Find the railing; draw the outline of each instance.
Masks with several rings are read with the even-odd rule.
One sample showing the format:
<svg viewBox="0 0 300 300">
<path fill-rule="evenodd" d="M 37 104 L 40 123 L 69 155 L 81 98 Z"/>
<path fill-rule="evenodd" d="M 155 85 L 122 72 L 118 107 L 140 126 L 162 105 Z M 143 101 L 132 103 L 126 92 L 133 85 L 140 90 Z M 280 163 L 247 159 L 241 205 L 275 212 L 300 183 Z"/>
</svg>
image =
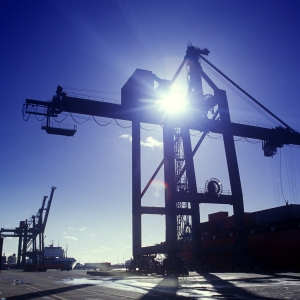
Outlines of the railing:
<svg viewBox="0 0 300 300">
<path fill-rule="evenodd" d="M 231 190 L 223 190 L 221 195 L 232 195 L 232 194 Z M 200 193 L 201 193 L 205 194 L 206 192 L 207 191 L 203 188 L 197 188 L 197 192 Z"/>
<path fill-rule="evenodd" d="M 72 130 L 77 130 L 77 125 L 65 123 L 55 122 L 50 122 L 49 126 L 47 123 L 47 120 L 44 120 L 42 123 L 42 129 L 53 128 L 57 129 Z"/>
<path fill-rule="evenodd" d="M 70 97 L 81 99 L 91 100 L 101 102 L 103 102 L 115 104 L 121 104 L 121 99 L 110 98 L 105 96 L 94 95 L 79 93 L 69 92 L 68 91 L 67 96 Z"/>
</svg>

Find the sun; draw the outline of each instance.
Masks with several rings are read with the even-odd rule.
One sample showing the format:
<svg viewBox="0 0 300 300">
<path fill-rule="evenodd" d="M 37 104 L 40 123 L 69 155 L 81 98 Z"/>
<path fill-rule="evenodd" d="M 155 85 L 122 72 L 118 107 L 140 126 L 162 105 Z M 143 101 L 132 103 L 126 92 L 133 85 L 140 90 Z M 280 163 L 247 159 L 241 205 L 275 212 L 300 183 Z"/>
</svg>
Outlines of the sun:
<svg viewBox="0 0 300 300">
<path fill-rule="evenodd" d="M 172 88 L 168 93 L 166 93 L 162 94 L 160 98 L 162 99 L 158 100 L 158 101 L 160 108 L 160 110 L 169 113 L 173 114 L 177 114 L 182 112 L 187 108 L 188 104 L 188 102 L 181 91 Z"/>
</svg>

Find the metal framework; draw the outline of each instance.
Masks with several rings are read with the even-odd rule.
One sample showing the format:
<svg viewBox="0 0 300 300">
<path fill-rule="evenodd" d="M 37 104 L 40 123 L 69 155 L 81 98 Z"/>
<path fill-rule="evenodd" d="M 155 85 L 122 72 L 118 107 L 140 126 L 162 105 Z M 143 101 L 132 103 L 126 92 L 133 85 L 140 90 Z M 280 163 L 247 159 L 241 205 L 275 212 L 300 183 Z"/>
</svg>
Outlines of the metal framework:
<svg viewBox="0 0 300 300">
<path fill-rule="evenodd" d="M 15 229 L 9 229 L 1 228 L 0 233 L 0 237 L 18 237 L 19 241 L 18 242 L 17 267 L 20 268 L 24 268 L 26 257 L 30 257 L 34 263 L 40 263 L 44 261 L 44 233 L 48 218 L 53 197 L 56 187 L 53 186 L 51 189 L 50 196 L 46 208 L 45 206 L 48 196 L 44 196 L 43 199 L 41 208 L 38 211 L 36 215 L 32 215 L 29 220 L 21 221 L 18 228 L 17 226 Z"/>
<path fill-rule="evenodd" d="M 185 175 L 181 175 L 184 165 L 185 160 L 182 137 L 180 128 L 174 128 L 174 148 L 175 170 L 176 193 L 184 193 L 188 191 L 188 184 L 187 179 Z M 178 241 L 187 241 L 191 240 L 191 234 L 190 215 L 177 215 L 177 237 Z M 189 202 L 177 202 L 177 208 L 189 208 Z"/>
<path fill-rule="evenodd" d="M 226 92 L 218 88 L 202 69 L 199 59 L 210 52 L 206 49 L 200 49 L 189 45 L 183 61 L 172 80 L 168 81 L 159 79 L 150 71 L 137 69 L 121 89 L 122 104 L 120 105 L 67 96 L 59 86 L 51 102 L 27 99 L 23 109 L 24 113 L 44 115 L 47 119 L 47 133 L 66 134 L 66 132 L 51 131 L 49 119 L 62 112 L 66 112 L 132 121 L 132 240 L 133 256 L 136 261 L 144 256 L 161 253 L 167 253 L 169 257 L 176 257 L 180 249 L 177 239 L 190 231 L 193 252 L 196 257 L 204 253 L 230 250 L 223 247 L 222 249 L 212 248 L 204 250 L 201 246 L 200 231 L 200 219 L 199 204 L 203 203 L 218 204 L 228 204 L 233 206 L 234 215 L 236 244 L 234 248 L 238 257 L 245 261 L 246 257 L 246 248 L 243 195 L 234 141 L 234 136 L 263 140 L 263 148 L 265 156 L 272 156 L 278 147 L 288 144 L 300 145 L 300 134 L 282 122 L 284 126 L 270 129 L 247 125 L 239 124 L 231 122 Z M 232 195 L 226 195 L 214 193 L 197 193 L 197 187 L 193 157 L 203 141 L 205 136 L 209 132 L 222 134 Z M 143 190 L 141 186 L 141 174 L 140 123 L 158 124 L 163 126 L 163 160 Z M 187 96 L 191 104 L 188 113 L 174 116 L 156 110 L 155 102 L 158 91 L 170 87 L 185 64 L 188 66 L 189 87 Z M 142 247 L 141 219 L 143 214 L 154 214 L 165 215 L 166 225 L 166 242 L 159 245 Z M 161 207 L 152 207 L 142 206 L 142 199 L 152 180 L 163 166 L 164 172 L 164 180 L 168 188 L 165 192 L 165 205 Z M 194 149 L 192 150 L 189 129 L 201 131 L 202 135 Z M 202 86 L 202 79 L 212 88 L 214 94 L 209 96 L 203 95 Z M 206 113 L 210 110 L 215 112 L 212 118 L 208 118 Z M 159 82 L 159 88 L 154 89 L 154 81 Z M 74 135 L 74 129 L 68 135 Z"/>
</svg>

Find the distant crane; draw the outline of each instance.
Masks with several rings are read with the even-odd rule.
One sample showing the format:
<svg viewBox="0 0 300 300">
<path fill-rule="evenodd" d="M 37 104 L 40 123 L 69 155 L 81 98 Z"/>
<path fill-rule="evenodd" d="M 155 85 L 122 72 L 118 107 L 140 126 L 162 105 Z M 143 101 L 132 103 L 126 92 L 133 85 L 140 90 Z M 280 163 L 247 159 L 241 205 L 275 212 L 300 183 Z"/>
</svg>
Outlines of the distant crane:
<svg viewBox="0 0 300 300">
<path fill-rule="evenodd" d="M 50 210 L 54 193 L 56 187 L 52 186 L 49 199 L 46 208 L 45 206 L 48 196 L 44 196 L 42 201 L 42 205 L 35 216 L 33 214 L 29 220 L 21 221 L 20 222 L 19 226 L 14 229 L 9 229 L 1 228 L 0 233 L 0 237 L 18 237 L 19 239 L 18 245 L 17 266 L 19 268 L 24 268 L 26 257 L 30 257 L 34 263 L 38 263 L 44 261 L 44 234 Z M 38 240 L 38 247 L 37 244 L 37 238 Z"/>
<path fill-rule="evenodd" d="M 23 106 L 23 114 L 43 115 L 46 119 L 41 128 L 50 134 L 73 136 L 78 128 L 67 125 L 53 126 L 50 120 L 63 112 L 73 113 L 126 120 L 132 121 L 132 236 L 133 260 L 139 269 L 144 269 L 145 258 L 161 253 L 167 253 L 169 261 L 175 260 L 180 254 L 179 240 L 185 236 L 190 238 L 194 255 L 196 259 L 208 253 L 219 253 L 232 250 L 241 262 L 246 263 L 246 246 L 243 195 L 234 140 L 234 136 L 243 137 L 261 140 L 264 155 L 268 157 L 275 155 L 279 147 L 288 144 L 300 145 L 300 133 L 295 131 L 243 90 L 202 56 L 210 53 L 206 48 L 202 49 L 189 44 L 183 61 L 174 76 L 170 81 L 160 79 L 150 71 L 137 69 L 121 89 L 121 105 L 68 96 L 59 85 L 51 102 L 27 99 Z M 219 73 L 252 99 L 257 104 L 280 122 L 281 126 L 269 129 L 261 127 L 241 124 L 231 122 L 226 92 L 218 88 L 203 70 L 200 63 L 201 59 L 205 61 Z M 198 192 L 193 158 L 208 132 L 221 134 L 223 138 L 231 190 L 230 194 L 223 194 L 220 182 L 216 179 L 207 180 L 205 192 Z M 204 250 L 201 246 L 199 205 L 203 203 L 214 204 L 228 204 L 233 206 L 234 216 L 236 245 L 221 248 L 211 247 Z M 160 124 L 163 128 L 163 159 L 144 189 L 141 188 L 141 148 L 140 123 Z M 187 97 L 190 103 L 186 113 L 172 115 L 165 111 L 157 110 L 157 103 L 158 95 L 161 90 L 167 91 L 176 79 L 185 64 L 188 68 L 189 85 Z M 152 214 L 165 215 L 166 225 L 166 241 L 160 244 L 142 248 L 142 239 L 141 222 L 143 214 Z M 161 207 L 154 207 L 142 206 L 142 198 L 158 172 L 163 166 L 164 172 L 164 180 L 167 187 L 165 191 L 165 205 Z M 189 130 L 191 129 L 203 132 L 194 149 L 192 148 Z M 204 95 L 202 87 L 203 79 L 211 88 L 214 95 Z M 154 88 L 155 81 L 159 84 L 158 88 Z M 212 117 L 208 118 L 208 112 L 212 112 Z"/>
</svg>

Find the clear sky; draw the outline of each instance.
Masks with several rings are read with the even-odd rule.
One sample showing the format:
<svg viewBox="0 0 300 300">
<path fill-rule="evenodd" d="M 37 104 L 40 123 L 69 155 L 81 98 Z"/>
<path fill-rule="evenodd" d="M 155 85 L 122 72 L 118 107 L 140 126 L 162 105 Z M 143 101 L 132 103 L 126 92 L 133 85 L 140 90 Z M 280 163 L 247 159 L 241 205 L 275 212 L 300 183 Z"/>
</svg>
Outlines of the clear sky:
<svg viewBox="0 0 300 300">
<path fill-rule="evenodd" d="M 58 84 L 64 87 L 82 89 L 76 95 L 91 95 L 91 90 L 102 91 L 99 95 L 119 101 L 121 88 L 136 68 L 150 70 L 161 78 L 171 79 L 183 59 L 188 41 L 199 47 L 207 47 L 211 52 L 207 58 L 239 85 L 293 128 L 299 130 L 300 16 L 300 2 L 296 0 L 244 0 L 176 1 L 163 0 L 123 1 L 61 0 L 28 1 L 0 0 L 0 66 L 1 116 L 0 135 L 1 140 L 0 227 L 15 228 L 20 222 L 37 213 L 44 195 L 49 195 L 51 186 L 57 186 L 46 229 L 46 245 L 53 241 L 55 246 L 68 247 L 68 254 L 81 262 L 108 261 L 115 263 L 131 257 L 131 128 L 122 128 L 113 121 L 107 126 L 99 126 L 91 119 L 81 116 L 73 116 L 76 121 L 82 123 L 74 137 L 49 136 L 41 128 L 41 123 L 33 116 L 26 122 L 22 119 L 21 108 L 26 99 L 51 100 Z M 300 174 L 300 147 L 283 147 L 275 158 L 264 158 L 260 142 L 243 139 L 236 144 L 244 197 L 245 211 L 250 212 L 285 204 L 284 200 L 299 204 L 296 181 Z M 214 176 L 223 182 L 223 190 L 230 190 L 221 136 L 210 134 L 200 148 L 195 158 L 198 188 L 204 187 L 206 180 Z M 160 127 L 144 124 L 142 132 L 143 175 L 142 182 L 144 186 L 162 159 L 162 135 Z M 204 69 L 219 86 L 227 90 L 229 104 L 233 121 L 275 126 L 249 105 L 231 89 L 222 83 L 203 63 Z M 143 216 L 143 246 L 164 242 L 164 217 Z M 161 174 L 142 200 L 144 205 L 155 206 L 163 203 L 163 185 Z M 232 214 L 231 206 L 201 205 L 201 219 L 206 222 L 208 213 L 225 210 Z M 8 255 L 17 252 L 17 239 L 6 238 L 3 251 Z M 179 79 L 182 90 L 187 91 L 185 67 Z M 64 122 L 75 124 L 74 120 L 68 115 Z M 198 132 L 193 132 L 193 143 L 197 141 Z M 127 122 L 119 122 L 124 127 L 131 125 Z M 110 120 L 97 119 L 103 124 Z"/>
</svg>

